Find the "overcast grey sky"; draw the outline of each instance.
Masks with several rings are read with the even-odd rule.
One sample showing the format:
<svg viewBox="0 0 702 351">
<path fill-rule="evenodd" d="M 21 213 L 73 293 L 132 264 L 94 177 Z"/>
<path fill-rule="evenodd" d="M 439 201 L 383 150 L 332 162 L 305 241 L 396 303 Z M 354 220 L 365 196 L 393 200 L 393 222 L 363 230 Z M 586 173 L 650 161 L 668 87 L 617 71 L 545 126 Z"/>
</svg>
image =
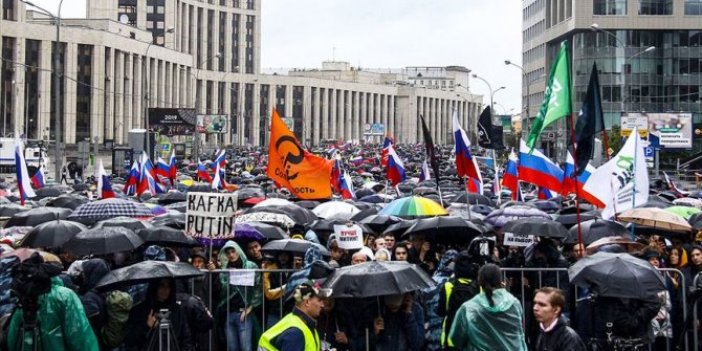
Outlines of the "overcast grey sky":
<svg viewBox="0 0 702 351">
<path fill-rule="evenodd" d="M 520 95 L 521 71 L 514 67 L 504 65 L 504 60 L 509 59 L 517 63 L 521 63 L 521 1 L 512 0 L 262 0 L 262 53 L 261 62 L 263 68 L 318 68 L 323 60 L 349 61 L 352 65 L 369 68 L 398 68 L 406 66 L 433 66 L 462 65 L 489 81 L 494 90 L 505 85 L 507 89 L 494 94 L 498 113 L 514 108 L 513 114 L 521 109 Z M 64 0 L 62 15 L 69 17 L 85 17 L 85 0 Z M 475 78 L 471 83 L 471 91 L 485 95 L 485 103 L 489 101 L 487 85 Z M 33 0 L 50 11 L 56 10 L 59 0 Z"/>
</svg>

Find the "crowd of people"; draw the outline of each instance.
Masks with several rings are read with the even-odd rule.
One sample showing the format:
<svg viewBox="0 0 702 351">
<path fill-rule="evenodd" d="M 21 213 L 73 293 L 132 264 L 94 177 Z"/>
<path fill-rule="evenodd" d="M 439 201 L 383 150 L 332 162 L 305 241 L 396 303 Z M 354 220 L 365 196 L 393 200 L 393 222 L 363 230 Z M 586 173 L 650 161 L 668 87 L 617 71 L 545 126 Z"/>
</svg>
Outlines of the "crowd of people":
<svg viewBox="0 0 702 351">
<path fill-rule="evenodd" d="M 264 250 L 266 240 L 230 240 L 218 247 L 205 244 L 193 247 L 146 244 L 134 250 L 78 257 L 60 247 L 41 247 L 25 256 L 11 248 L 21 246 L 22 236 L 5 236 L 0 268 L 0 313 L 6 318 L 3 346 L 11 350 L 161 350 L 166 342 L 175 350 L 395 350 L 399 351 L 446 350 L 610 350 L 643 344 L 655 350 L 673 350 L 680 345 L 691 345 L 692 304 L 699 296 L 693 280 L 702 268 L 702 236 L 687 239 L 648 233 L 636 236 L 635 245 L 613 243 L 592 248 L 586 244 L 544 237 L 527 246 L 505 246 L 503 228 L 488 224 L 481 215 L 473 212 L 468 220 L 480 226 L 481 235 L 449 242 L 387 230 L 393 221 L 374 227 L 363 225 L 363 247 L 346 250 L 332 231 L 317 229 L 318 220 L 281 227 L 286 237 L 316 243 L 304 251 Z M 594 252 L 627 252 L 658 268 L 673 268 L 660 271 L 666 287 L 654 300 L 596 295 L 595 289 L 570 284 L 567 268 Z M 340 153 L 347 163 L 361 197 L 378 194 L 383 201 L 360 206 L 371 216 L 394 198 L 419 192 L 449 208 L 451 199 L 466 189 L 451 168 L 450 151 L 442 148 L 444 179 L 438 182 L 444 193 L 426 191 L 438 183 L 413 180 L 392 189 L 384 186 L 377 147 L 358 147 L 346 149 L 317 150 L 319 154 Z M 434 281 L 430 287 L 393 295 L 339 298 L 325 285 L 334 272 L 349 266 L 367 264 L 372 261 L 413 263 Z M 264 176 L 265 158 L 263 150 L 240 149 L 229 152 L 228 181 L 240 189 L 258 189 L 263 198 L 292 198 Z M 168 278 L 150 279 L 117 288 L 100 289 L 99 282 L 116 270 L 149 260 L 187 263 L 206 274 L 200 277 L 180 279 Z M 416 146 L 398 146 L 410 177 L 419 175 L 422 162 Z M 569 199 L 551 199 L 554 214 L 573 204 Z M 485 191 L 493 209 L 510 198 Z M 254 272 L 250 283 L 242 284 L 231 272 Z M 245 213 L 257 202 L 239 197 L 240 213 Z M 494 168 L 483 169 L 489 179 Z M 138 201 L 158 201 L 144 196 Z M 361 224 L 361 218 L 345 221 Z M 183 175 L 193 170 L 183 167 Z"/>
</svg>

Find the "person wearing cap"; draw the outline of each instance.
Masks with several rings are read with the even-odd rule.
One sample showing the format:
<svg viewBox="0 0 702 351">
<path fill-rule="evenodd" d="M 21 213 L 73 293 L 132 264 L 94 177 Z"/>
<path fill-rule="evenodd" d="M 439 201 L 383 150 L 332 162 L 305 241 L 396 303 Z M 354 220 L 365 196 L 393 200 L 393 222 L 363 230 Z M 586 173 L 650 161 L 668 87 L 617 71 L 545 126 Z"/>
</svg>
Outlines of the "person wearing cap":
<svg viewBox="0 0 702 351">
<path fill-rule="evenodd" d="M 324 306 L 322 298 L 329 296 L 328 291 L 320 289 L 311 282 L 306 282 L 299 285 L 295 290 L 293 296 L 295 302 L 295 306 L 292 312 L 287 315 L 272 327 L 265 331 L 259 340 L 259 350 L 272 351 L 319 351 L 321 346 L 320 338 L 317 329 L 317 319 L 320 315 Z"/>
</svg>

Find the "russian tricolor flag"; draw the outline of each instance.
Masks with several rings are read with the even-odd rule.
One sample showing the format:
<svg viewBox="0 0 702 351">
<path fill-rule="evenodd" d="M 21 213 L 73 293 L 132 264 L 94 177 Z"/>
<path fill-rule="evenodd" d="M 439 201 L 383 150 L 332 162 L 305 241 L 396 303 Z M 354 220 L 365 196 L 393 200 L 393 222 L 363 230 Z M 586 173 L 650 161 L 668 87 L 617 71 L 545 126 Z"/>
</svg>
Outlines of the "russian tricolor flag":
<svg viewBox="0 0 702 351">
<path fill-rule="evenodd" d="M 216 165 L 214 177 L 212 180 L 211 184 L 211 188 L 214 190 L 219 190 L 224 189 L 226 184 L 224 172 L 221 169 L 219 163 L 216 164 Z"/>
<path fill-rule="evenodd" d="M 169 171 L 168 178 L 171 182 L 171 184 L 174 188 L 176 182 L 177 174 L 176 159 L 175 152 L 173 149 L 170 157 L 169 164 Z"/>
<path fill-rule="evenodd" d="M 350 159 L 350 163 L 354 165 L 355 166 L 359 166 L 364 162 L 364 158 L 363 157 L 359 155 L 359 156 L 354 157 Z"/>
<path fill-rule="evenodd" d="M 340 193 L 340 181 L 342 176 L 341 163 L 340 159 L 337 157 L 334 162 L 334 164 L 332 168 L 330 179 L 330 183 L 334 192 L 339 193 Z"/>
<path fill-rule="evenodd" d="M 46 179 L 44 174 L 43 165 L 38 168 L 38 169 L 34 175 L 32 176 L 31 181 L 34 188 L 39 189 L 44 187 L 45 185 L 45 179 Z"/>
<path fill-rule="evenodd" d="M 102 160 L 100 158 L 99 162 L 99 166 L 97 175 L 97 195 L 98 199 L 102 199 L 115 198 L 116 195 L 112 188 L 110 180 L 104 168 Z"/>
<path fill-rule="evenodd" d="M 421 167 L 420 171 L 419 180 L 422 181 L 430 180 L 432 178 L 431 177 L 427 160 L 424 160 Z"/>
<path fill-rule="evenodd" d="M 20 201 L 22 206 L 24 205 L 24 201 L 29 198 L 37 196 L 31 186 L 30 178 L 28 172 L 27 167 L 23 153 L 23 145 L 20 139 L 16 139 L 15 155 L 16 175 L 18 186 Z"/>
<path fill-rule="evenodd" d="M 483 184 L 477 179 L 471 177 L 467 179 L 467 189 L 469 193 L 482 194 L 483 194 Z"/>
<path fill-rule="evenodd" d="M 517 200 L 520 189 L 519 182 L 518 159 L 516 153 L 512 150 L 508 159 L 505 171 L 503 174 L 503 186 L 511 190 L 512 194 L 512 200 Z"/>
<path fill-rule="evenodd" d="M 165 178 L 169 178 L 170 174 L 170 165 L 164 161 L 162 158 L 158 157 L 155 169 L 155 173 L 156 175 L 161 176 Z"/>
<path fill-rule="evenodd" d="M 161 188 L 156 179 L 156 173 L 153 165 L 151 161 L 148 157 L 145 151 L 142 155 L 141 170 L 141 178 L 137 187 L 137 195 L 139 196 L 147 191 L 153 196 L 159 193 L 165 192 Z"/>
<path fill-rule="evenodd" d="M 569 151 L 568 151 L 564 172 L 561 194 L 566 195 L 573 193 L 597 207 L 601 208 L 606 207 L 600 200 L 583 189 L 586 182 L 595 170 L 595 168 L 588 163 L 586 168 L 581 175 L 576 178 L 574 177 L 575 171 L 574 159 Z"/>
<path fill-rule="evenodd" d="M 139 163 L 135 160 L 132 165 L 127 177 L 123 190 L 123 193 L 127 195 L 135 195 L 140 178 L 140 167 Z"/>
<path fill-rule="evenodd" d="M 215 160 L 210 163 L 210 168 L 214 171 L 218 165 L 220 167 L 220 169 L 224 169 L 226 165 L 226 152 L 223 148 L 216 153 L 216 155 Z"/>
<path fill-rule="evenodd" d="M 455 142 L 455 153 L 457 173 L 458 177 L 467 177 L 476 179 L 480 183 L 482 184 L 482 179 L 476 160 L 471 154 L 470 149 L 471 144 L 464 130 L 460 126 L 456 112 L 453 112 L 453 130 Z"/>
<path fill-rule="evenodd" d="M 537 198 L 543 200 L 548 200 L 554 198 L 554 196 L 549 189 L 538 187 L 538 191 Z"/>
<path fill-rule="evenodd" d="M 381 165 L 387 168 L 389 147 L 394 145 L 394 142 L 391 136 L 386 136 L 383 143 L 383 148 L 381 151 Z"/>
<path fill-rule="evenodd" d="M 209 182 L 212 182 L 212 178 L 208 172 L 206 167 L 198 158 L 197 177 L 201 180 Z"/>
<path fill-rule="evenodd" d="M 393 146 L 391 144 L 388 148 L 388 154 L 387 177 L 390 182 L 393 187 L 406 179 L 406 174 L 403 162 L 400 158 L 396 153 Z"/>
<path fill-rule="evenodd" d="M 557 165 L 539 151 L 530 149 L 523 140 L 520 140 L 520 148 L 518 172 L 519 176 L 519 180 L 531 183 L 541 187 L 556 191 L 562 188 L 563 170 Z"/>
<path fill-rule="evenodd" d="M 355 197 L 354 189 L 353 185 L 352 180 L 348 172 L 344 172 L 343 176 L 340 179 L 339 185 L 340 191 L 340 193 L 343 199 L 354 199 Z"/>
</svg>

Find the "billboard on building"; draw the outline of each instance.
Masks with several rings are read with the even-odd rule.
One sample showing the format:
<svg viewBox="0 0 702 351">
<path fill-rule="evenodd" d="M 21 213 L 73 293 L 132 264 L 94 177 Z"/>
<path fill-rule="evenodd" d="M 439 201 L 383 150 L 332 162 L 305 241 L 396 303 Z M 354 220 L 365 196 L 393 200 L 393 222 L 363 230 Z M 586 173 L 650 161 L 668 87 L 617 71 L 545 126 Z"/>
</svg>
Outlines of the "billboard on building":
<svg viewBox="0 0 702 351">
<path fill-rule="evenodd" d="M 652 146 L 673 149 L 687 149 L 692 147 L 692 113 L 650 113 L 648 117 L 649 141 Z"/>
<path fill-rule="evenodd" d="M 222 133 L 226 132 L 227 120 L 228 116 L 224 114 L 203 114 L 197 115 L 198 127 L 198 131 L 201 133 L 213 134 L 214 133 Z"/>
<path fill-rule="evenodd" d="M 195 129 L 196 116 L 195 109 L 179 108 L 148 108 L 149 118 L 149 128 L 158 134 L 171 136 L 174 135 L 190 135 L 194 133 Z"/>
<path fill-rule="evenodd" d="M 620 135 L 623 137 L 628 137 L 635 128 L 638 128 L 638 132 L 641 138 L 648 139 L 648 120 L 647 115 L 643 115 L 639 113 L 628 113 L 622 115 L 620 120 L 620 124 L 621 130 Z"/>
</svg>

